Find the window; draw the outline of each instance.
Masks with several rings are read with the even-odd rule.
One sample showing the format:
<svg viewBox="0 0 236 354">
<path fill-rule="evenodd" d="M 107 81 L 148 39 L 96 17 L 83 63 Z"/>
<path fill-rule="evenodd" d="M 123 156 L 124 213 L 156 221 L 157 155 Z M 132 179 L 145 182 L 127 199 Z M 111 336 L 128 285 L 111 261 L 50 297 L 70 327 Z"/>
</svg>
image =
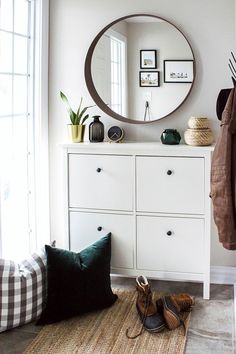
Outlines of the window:
<svg viewBox="0 0 236 354">
<path fill-rule="evenodd" d="M 111 52 L 111 109 L 117 113 L 121 115 L 126 116 L 126 99 L 125 101 L 126 93 L 126 42 L 125 37 L 114 31 L 109 31 L 112 32 L 110 36 Z"/>
<path fill-rule="evenodd" d="M 40 91 L 42 76 L 42 33 L 39 29 L 42 25 L 43 5 L 46 1 L 12 0 L 0 0 L 0 229 L 1 257 L 18 259 L 23 257 L 39 244 L 38 214 L 42 205 L 42 200 L 39 201 L 38 192 L 40 183 L 37 171 L 42 157 L 39 152 L 43 134 L 40 130 L 45 125 L 38 122 L 41 118 L 40 106 L 42 102 Z M 49 218 L 44 215 L 41 221 L 46 227 Z M 44 166 L 44 181 L 47 174 L 47 167 Z M 47 186 L 45 187 L 45 196 L 48 192 Z M 47 138 L 44 143 L 47 144 Z"/>
</svg>

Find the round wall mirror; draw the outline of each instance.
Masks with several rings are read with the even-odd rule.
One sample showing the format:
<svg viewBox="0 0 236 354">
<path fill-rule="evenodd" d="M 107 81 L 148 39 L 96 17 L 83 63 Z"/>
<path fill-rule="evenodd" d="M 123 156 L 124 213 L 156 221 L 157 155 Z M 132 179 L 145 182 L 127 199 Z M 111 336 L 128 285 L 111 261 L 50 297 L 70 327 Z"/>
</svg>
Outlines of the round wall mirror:
<svg viewBox="0 0 236 354">
<path fill-rule="evenodd" d="M 131 123 L 147 123 L 161 119 L 168 116 L 181 106 L 188 96 L 192 88 L 195 75 L 195 63 L 193 51 L 184 34 L 174 25 L 165 19 L 152 15 L 137 14 L 123 17 L 106 26 L 94 39 L 87 53 L 85 64 L 85 78 L 88 89 L 96 104 L 107 114 L 118 120 Z"/>
</svg>

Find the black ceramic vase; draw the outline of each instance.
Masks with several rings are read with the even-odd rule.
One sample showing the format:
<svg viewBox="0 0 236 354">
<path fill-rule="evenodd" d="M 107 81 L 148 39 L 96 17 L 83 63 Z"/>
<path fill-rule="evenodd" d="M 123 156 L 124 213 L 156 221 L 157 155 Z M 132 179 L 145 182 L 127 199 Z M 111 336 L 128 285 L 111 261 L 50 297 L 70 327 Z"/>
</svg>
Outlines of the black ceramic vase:
<svg viewBox="0 0 236 354">
<path fill-rule="evenodd" d="M 162 134 L 161 137 L 161 141 L 163 144 L 170 145 L 176 145 L 180 143 L 181 137 L 179 133 L 176 129 L 165 129 Z"/>
<path fill-rule="evenodd" d="M 103 142 L 104 138 L 104 127 L 103 123 L 99 120 L 100 116 L 93 116 L 94 119 L 92 123 L 90 123 L 89 128 L 89 141 L 92 142 Z"/>
</svg>

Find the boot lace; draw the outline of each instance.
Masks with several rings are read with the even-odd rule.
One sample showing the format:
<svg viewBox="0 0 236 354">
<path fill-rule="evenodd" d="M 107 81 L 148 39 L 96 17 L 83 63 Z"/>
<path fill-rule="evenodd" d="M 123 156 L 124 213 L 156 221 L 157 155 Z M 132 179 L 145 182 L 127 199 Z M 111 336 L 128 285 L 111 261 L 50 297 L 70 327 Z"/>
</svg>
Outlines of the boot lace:
<svg viewBox="0 0 236 354">
<path fill-rule="evenodd" d="M 151 291 L 149 290 L 145 297 L 145 305 L 144 312 L 141 318 L 141 322 L 142 324 L 139 332 L 135 335 L 129 335 L 129 333 L 130 327 L 126 329 L 126 337 L 129 339 L 134 339 L 141 335 L 143 333 L 144 325 L 145 321 L 147 317 L 148 308 L 151 302 L 152 298 Z"/>
</svg>

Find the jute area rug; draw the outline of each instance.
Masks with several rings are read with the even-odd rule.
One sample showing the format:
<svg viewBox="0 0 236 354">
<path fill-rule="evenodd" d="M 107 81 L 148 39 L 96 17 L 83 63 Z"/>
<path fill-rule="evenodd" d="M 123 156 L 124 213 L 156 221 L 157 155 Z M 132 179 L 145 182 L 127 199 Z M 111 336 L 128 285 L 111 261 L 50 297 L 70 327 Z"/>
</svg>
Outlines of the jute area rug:
<svg viewBox="0 0 236 354">
<path fill-rule="evenodd" d="M 130 334 L 135 334 L 139 332 L 141 325 L 135 306 L 136 299 L 136 295 L 135 291 L 128 291 L 117 289 L 113 291 L 118 294 L 118 299 L 112 307 L 91 313 L 54 324 L 45 326 L 39 333 L 27 349 L 24 354 L 89 354 L 93 353 L 98 354 L 183 354 L 187 337 L 182 326 L 172 331 L 166 329 L 160 333 L 152 334 L 144 330 L 141 336 L 134 339 L 128 339 L 125 333 L 127 328 L 130 327 Z M 187 332 L 190 316 L 185 321 Z M 154 293 L 154 300 L 159 296 Z"/>
</svg>

